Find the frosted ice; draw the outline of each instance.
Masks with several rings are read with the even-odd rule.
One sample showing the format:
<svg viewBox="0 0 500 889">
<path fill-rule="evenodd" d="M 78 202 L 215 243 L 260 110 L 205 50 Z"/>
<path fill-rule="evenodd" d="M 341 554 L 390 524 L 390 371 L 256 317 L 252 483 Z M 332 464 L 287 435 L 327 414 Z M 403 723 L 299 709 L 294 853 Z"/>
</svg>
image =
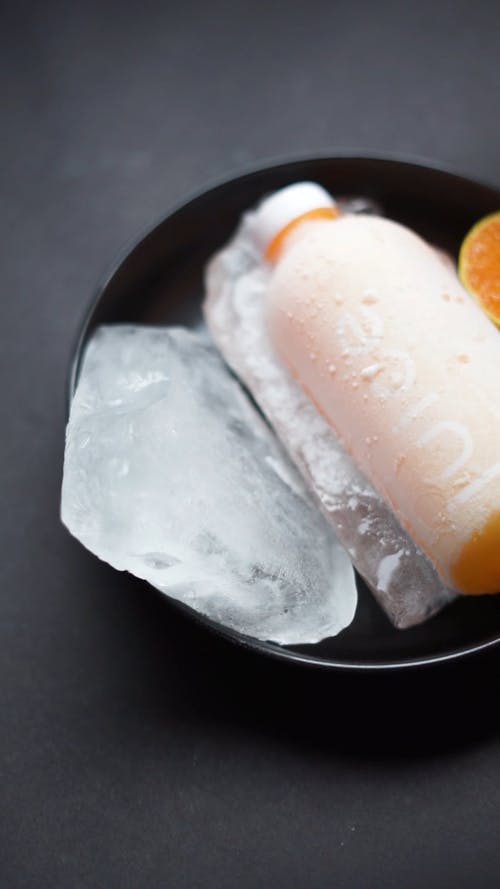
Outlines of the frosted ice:
<svg viewBox="0 0 500 889">
<path fill-rule="evenodd" d="M 87 349 L 67 428 L 61 511 L 64 524 L 90 551 L 120 570 L 127 570 L 218 622 L 246 634 L 284 644 L 311 643 L 339 632 L 353 620 L 357 597 L 352 566 L 319 510 L 310 500 L 302 480 L 281 449 L 275 437 L 226 368 L 213 346 L 200 336 L 181 328 L 100 327 Z"/>
<path fill-rule="evenodd" d="M 429 560 L 403 530 L 390 508 L 373 488 L 344 450 L 331 429 L 276 357 L 267 336 L 263 314 L 266 288 L 270 272 L 257 253 L 252 235 L 253 215 L 248 213 L 234 238 L 211 262 L 207 271 L 207 296 L 204 309 L 208 326 L 224 357 L 248 388 L 275 430 L 302 474 L 354 563 L 393 623 L 400 629 L 421 623 L 454 597 L 453 593 L 443 586 Z M 358 210 L 353 203 L 347 210 Z M 362 205 L 363 212 L 370 207 Z"/>
</svg>

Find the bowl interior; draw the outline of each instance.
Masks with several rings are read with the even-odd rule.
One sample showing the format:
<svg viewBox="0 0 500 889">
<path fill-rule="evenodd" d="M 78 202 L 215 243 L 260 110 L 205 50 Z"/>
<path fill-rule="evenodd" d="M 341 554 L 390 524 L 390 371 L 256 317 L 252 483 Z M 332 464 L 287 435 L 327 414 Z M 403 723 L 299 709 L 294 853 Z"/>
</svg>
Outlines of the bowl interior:
<svg viewBox="0 0 500 889">
<path fill-rule="evenodd" d="M 387 216 L 408 225 L 431 242 L 456 256 L 462 239 L 475 220 L 500 207 L 499 191 L 438 169 L 394 160 L 345 157 L 310 159 L 279 164 L 248 173 L 207 190 L 173 211 L 122 257 L 101 289 L 84 325 L 73 362 L 70 387 L 73 391 L 84 346 L 92 331 L 101 323 L 179 324 L 196 327 L 202 324 L 203 273 L 206 260 L 230 237 L 242 213 L 269 192 L 297 180 L 308 179 L 318 181 L 337 196 L 362 195 L 378 200 Z M 359 603 L 354 623 L 338 636 L 315 645 L 284 647 L 253 640 L 219 626 L 186 608 L 194 617 L 233 640 L 272 655 L 324 667 L 374 669 L 413 666 L 465 656 L 500 642 L 500 601 L 498 597 L 461 598 L 420 627 L 402 631 L 394 629 L 359 578 Z"/>
</svg>

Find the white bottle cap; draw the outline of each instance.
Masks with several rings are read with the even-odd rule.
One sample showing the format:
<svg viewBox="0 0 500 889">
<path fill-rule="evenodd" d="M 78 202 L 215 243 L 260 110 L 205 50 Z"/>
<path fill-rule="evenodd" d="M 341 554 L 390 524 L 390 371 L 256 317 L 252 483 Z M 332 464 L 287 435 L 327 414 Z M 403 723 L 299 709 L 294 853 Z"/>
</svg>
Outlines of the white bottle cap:
<svg viewBox="0 0 500 889">
<path fill-rule="evenodd" d="M 256 242 L 264 254 L 275 238 L 295 220 L 312 211 L 320 209 L 336 209 L 336 203 L 332 197 L 324 188 L 313 182 L 300 182 L 281 189 L 261 203 L 256 212 L 254 220 L 254 230 Z"/>
</svg>

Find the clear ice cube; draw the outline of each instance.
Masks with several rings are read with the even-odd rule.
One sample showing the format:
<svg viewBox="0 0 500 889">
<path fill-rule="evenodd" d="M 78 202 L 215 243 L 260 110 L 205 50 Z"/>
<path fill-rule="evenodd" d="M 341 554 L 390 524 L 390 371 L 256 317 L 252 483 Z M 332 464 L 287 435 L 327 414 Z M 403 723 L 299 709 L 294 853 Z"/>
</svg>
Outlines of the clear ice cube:
<svg viewBox="0 0 500 889">
<path fill-rule="evenodd" d="M 352 565 L 325 520 L 308 495 L 303 482 L 272 433 L 206 338 L 182 328 L 100 327 L 87 348 L 67 427 L 61 510 L 63 523 L 89 550 L 118 569 L 128 571 L 221 624 L 257 638 L 285 644 L 313 643 L 342 631 L 353 619 L 357 597 Z"/>
</svg>

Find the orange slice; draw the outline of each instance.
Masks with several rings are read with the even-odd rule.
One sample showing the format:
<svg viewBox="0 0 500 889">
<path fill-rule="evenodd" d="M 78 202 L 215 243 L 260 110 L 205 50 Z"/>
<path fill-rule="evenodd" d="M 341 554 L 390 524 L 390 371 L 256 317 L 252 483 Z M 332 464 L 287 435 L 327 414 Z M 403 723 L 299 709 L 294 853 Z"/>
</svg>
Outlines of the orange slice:
<svg viewBox="0 0 500 889">
<path fill-rule="evenodd" d="M 475 224 L 465 238 L 460 249 L 458 268 L 460 279 L 468 291 L 473 295 L 485 312 L 496 325 L 500 327 L 500 210 L 485 217 Z"/>
</svg>

